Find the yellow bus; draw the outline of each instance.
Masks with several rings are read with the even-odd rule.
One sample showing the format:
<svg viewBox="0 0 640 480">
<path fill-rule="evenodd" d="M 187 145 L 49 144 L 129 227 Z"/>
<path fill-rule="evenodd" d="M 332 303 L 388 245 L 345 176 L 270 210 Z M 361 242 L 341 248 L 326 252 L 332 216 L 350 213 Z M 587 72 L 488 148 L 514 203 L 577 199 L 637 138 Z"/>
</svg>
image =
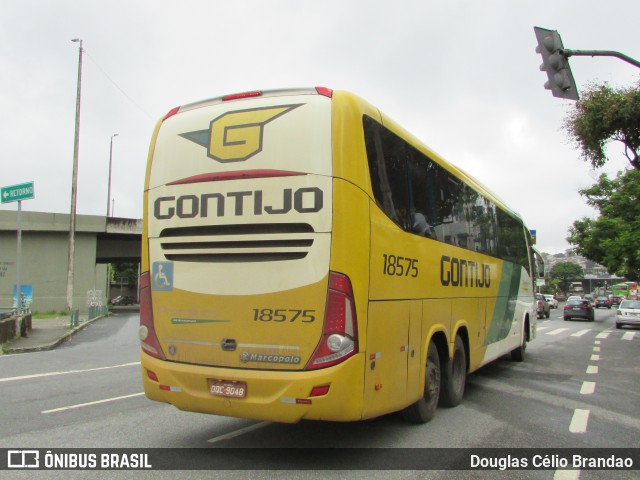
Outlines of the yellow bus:
<svg viewBox="0 0 640 480">
<path fill-rule="evenodd" d="M 527 343 L 535 337 L 534 259 L 530 235 L 520 217 L 475 179 L 444 160 L 370 104 L 350 93 L 318 87 L 310 89 L 256 91 L 216 98 L 172 109 L 158 124 L 152 138 L 145 180 L 140 322 L 142 376 L 146 397 L 188 411 L 289 423 L 305 419 L 354 422 L 401 410 L 407 420 L 422 423 L 432 418 L 438 405 L 455 406 L 462 400 L 467 374 L 507 353 L 522 361 Z"/>
</svg>

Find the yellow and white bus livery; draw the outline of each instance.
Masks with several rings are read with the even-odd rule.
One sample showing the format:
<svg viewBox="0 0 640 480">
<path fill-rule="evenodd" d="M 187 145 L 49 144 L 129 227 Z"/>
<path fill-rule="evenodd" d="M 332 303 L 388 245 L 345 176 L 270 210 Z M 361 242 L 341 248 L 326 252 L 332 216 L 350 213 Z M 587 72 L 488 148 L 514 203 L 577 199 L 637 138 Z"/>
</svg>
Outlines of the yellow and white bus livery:
<svg viewBox="0 0 640 480">
<path fill-rule="evenodd" d="M 472 177 L 444 160 L 374 107 L 351 93 L 319 88 L 247 92 L 194 103 L 171 110 L 156 126 L 150 147 L 144 193 L 140 326 L 142 378 L 147 397 L 188 411 L 280 422 L 296 422 L 302 419 L 356 421 L 400 410 L 409 421 L 426 422 L 433 417 L 437 405 L 455 406 L 462 400 L 467 374 L 509 352 L 522 361 L 527 343 L 535 336 L 534 266 L 531 238 L 520 217 Z"/>
</svg>

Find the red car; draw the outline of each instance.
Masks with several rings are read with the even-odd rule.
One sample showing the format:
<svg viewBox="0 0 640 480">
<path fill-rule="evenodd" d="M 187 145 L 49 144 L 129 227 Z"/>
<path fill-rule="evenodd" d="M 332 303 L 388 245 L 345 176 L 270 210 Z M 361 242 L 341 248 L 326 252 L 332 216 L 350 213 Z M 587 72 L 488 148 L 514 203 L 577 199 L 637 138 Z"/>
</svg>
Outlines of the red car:
<svg viewBox="0 0 640 480">
<path fill-rule="evenodd" d="M 612 300 L 605 296 L 601 296 L 596 298 L 594 304 L 595 308 L 606 308 L 610 309 L 612 305 Z"/>
</svg>

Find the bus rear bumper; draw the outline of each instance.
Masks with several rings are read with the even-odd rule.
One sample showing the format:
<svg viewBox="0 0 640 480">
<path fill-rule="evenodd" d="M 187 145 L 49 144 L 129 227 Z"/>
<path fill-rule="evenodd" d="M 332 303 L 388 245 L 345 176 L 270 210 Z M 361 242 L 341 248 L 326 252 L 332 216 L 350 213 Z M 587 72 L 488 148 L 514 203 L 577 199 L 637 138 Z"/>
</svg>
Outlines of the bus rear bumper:
<svg viewBox="0 0 640 480">
<path fill-rule="evenodd" d="M 141 358 L 142 377 L 145 393 L 149 399 L 174 405 L 180 410 L 243 418 L 286 423 L 294 423 L 303 419 L 337 421 L 353 421 L 362 419 L 364 355 L 358 354 L 338 365 L 324 369 L 308 371 L 245 370 L 184 364 L 159 360 L 142 351 Z M 208 384 L 209 379 L 246 382 L 246 396 L 242 398 L 231 398 L 210 394 Z M 327 392 L 318 396 L 310 396 L 314 387 L 329 387 Z"/>
</svg>

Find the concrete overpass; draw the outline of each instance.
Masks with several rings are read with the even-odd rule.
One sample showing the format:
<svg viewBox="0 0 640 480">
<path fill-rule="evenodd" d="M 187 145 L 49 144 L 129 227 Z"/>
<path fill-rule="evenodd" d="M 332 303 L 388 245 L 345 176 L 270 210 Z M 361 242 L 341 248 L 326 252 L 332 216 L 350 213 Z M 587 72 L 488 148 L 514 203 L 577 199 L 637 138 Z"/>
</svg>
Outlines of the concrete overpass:
<svg viewBox="0 0 640 480">
<path fill-rule="evenodd" d="M 118 218 L 108 218 L 103 216 L 77 215 L 76 222 L 74 270 L 74 291 L 73 306 L 84 312 L 93 301 L 105 304 L 110 286 L 107 281 L 107 263 L 140 263 L 142 221 L 138 219 Z M 31 311 L 63 311 L 66 305 L 66 294 L 70 214 L 34 212 L 22 212 L 22 239 L 21 284 L 30 286 L 33 293 Z M 17 211 L 0 211 L 0 307 L 10 307 L 13 303 L 13 290 L 17 277 L 16 259 L 17 247 Z"/>
<path fill-rule="evenodd" d="M 96 263 L 139 263 L 141 254 L 141 242 L 142 220 L 121 218 L 105 218 L 105 229 L 104 233 L 98 233 L 96 247 Z"/>
</svg>

